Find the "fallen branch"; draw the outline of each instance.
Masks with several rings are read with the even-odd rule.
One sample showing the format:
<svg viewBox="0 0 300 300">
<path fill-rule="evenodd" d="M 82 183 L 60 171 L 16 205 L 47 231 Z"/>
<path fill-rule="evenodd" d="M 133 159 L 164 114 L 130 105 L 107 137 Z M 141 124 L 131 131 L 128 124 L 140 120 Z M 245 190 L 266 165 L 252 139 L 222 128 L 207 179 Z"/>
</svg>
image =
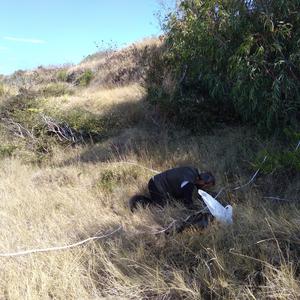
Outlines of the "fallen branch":
<svg viewBox="0 0 300 300">
<path fill-rule="evenodd" d="M 108 237 L 119 231 L 122 227 L 121 224 L 118 228 L 111 232 L 103 235 L 101 236 L 96 236 L 90 237 L 86 239 L 76 243 L 64 246 L 60 246 L 47 248 L 35 249 L 28 250 L 16 252 L 4 253 L 0 253 L 0 257 L 9 257 L 22 256 L 35 253 L 47 252 L 54 251 L 64 250 L 76 247 L 86 243 L 93 240 L 102 239 L 106 237 Z"/>
<path fill-rule="evenodd" d="M 53 133 L 61 142 L 66 141 L 72 143 L 81 142 L 79 141 L 84 141 L 82 135 L 73 129 L 65 122 L 60 123 L 52 118 L 44 115 L 40 116 L 42 117 L 43 122 L 46 126 L 49 133 Z"/>
<path fill-rule="evenodd" d="M 3 124 L 3 126 L 16 136 L 24 139 L 29 138 L 32 140 L 36 140 L 35 139 L 33 132 L 26 128 L 22 125 L 20 123 L 16 122 L 12 119 L 10 119 L 2 118 Z"/>
</svg>

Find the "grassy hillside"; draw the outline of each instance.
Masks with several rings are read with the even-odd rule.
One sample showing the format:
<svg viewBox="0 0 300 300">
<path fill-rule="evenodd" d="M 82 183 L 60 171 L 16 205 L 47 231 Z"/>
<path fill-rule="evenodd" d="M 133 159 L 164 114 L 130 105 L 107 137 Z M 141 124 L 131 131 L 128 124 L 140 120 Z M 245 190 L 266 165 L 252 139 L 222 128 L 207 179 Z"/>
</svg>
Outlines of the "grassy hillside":
<svg viewBox="0 0 300 300">
<path fill-rule="evenodd" d="M 299 199 L 300 183 L 299 174 L 260 173 L 251 184 L 234 192 L 232 188 L 245 184 L 260 166 L 259 153 L 266 149 L 278 147 L 276 140 L 260 138 L 251 128 L 236 126 L 192 133 L 168 121 L 166 115 L 148 103 L 144 79 L 150 67 L 147 57 L 158 49 L 160 42 L 152 39 L 120 51 L 92 55 L 79 65 L 48 69 L 43 67 L 29 72 L 18 72 L 2 79 L 1 106 L 0 184 L 1 200 L 0 253 L 72 244 L 93 236 L 112 231 L 122 225 L 122 229 L 109 237 L 67 250 L 41 253 L 15 257 L 1 257 L 0 297 L 4 299 L 230 299 L 300 299 L 299 275 L 300 212 Z M 132 215 L 128 208 L 128 200 L 134 193 L 144 193 L 149 179 L 157 171 L 191 163 L 201 170 L 211 170 L 217 178 L 216 192 L 225 186 L 228 191 L 221 193 L 220 200 L 233 206 L 234 220 L 233 226 L 223 227 L 215 223 L 204 232 L 188 231 L 175 235 L 155 234 L 169 225 L 174 220 L 181 220 L 192 213 L 179 204 L 173 207 L 143 209 Z M 263 197 L 281 197 L 286 202 Z"/>
</svg>

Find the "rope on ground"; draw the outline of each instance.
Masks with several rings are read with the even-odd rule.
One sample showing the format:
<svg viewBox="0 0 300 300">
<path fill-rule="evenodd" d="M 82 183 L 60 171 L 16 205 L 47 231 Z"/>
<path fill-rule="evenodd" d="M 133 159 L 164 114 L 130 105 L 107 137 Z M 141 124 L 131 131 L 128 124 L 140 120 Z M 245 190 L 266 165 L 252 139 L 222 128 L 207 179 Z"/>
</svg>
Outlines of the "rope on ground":
<svg viewBox="0 0 300 300">
<path fill-rule="evenodd" d="M 120 230 L 121 230 L 122 226 L 120 225 L 118 228 L 111 232 L 100 236 L 96 236 L 90 237 L 86 239 L 73 244 L 63 246 L 59 246 L 47 248 L 33 249 L 23 251 L 6 253 L 0 253 L 0 257 L 9 257 L 22 256 L 35 253 L 46 252 L 50 252 L 55 251 L 64 250 L 76 247 L 84 244 L 93 240 L 103 239 L 112 235 Z"/>
</svg>

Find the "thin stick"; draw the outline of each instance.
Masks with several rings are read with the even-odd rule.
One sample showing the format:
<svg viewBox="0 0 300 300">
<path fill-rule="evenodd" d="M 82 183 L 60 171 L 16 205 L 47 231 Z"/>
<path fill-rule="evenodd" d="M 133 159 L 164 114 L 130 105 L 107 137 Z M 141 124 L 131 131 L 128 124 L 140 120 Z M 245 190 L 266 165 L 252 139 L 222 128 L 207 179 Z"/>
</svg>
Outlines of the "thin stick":
<svg viewBox="0 0 300 300">
<path fill-rule="evenodd" d="M 171 226 L 177 222 L 177 220 L 173 220 L 167 227 L 161 230 L 155 232 L 151 232 L 149 233 L 154 235 L 162 233 L 166 231 L 170 228 L 171 228 Z"/>
<path fill-rule="evenodd" d="M 249 181 L 246 183 L 240 186 L 234 188 L 231 190 L 237 190 L 242 188 L 250 184 L 255 178 L 259 172 L 260 171 L 260 167 L 254 174 L 250 180 L 251 181 Z M 261 164 L 263 164 L 267 158 L 267 156 L 265 156 Z"/>
<path fill-rule="evenodd" d="M 121 224 L 119 227 L 110 233 L 100 236 L 96 236 L 90 237 L 86 239 L 76 243 L 70 245 L 53 247 L 48 248 L 34 249 L 17 252 L 5 253 L 0 253 L 0 257 L 10 257 L 21 256 L 35 253 L 46 252 L 62 250 L 64 250 L 76 247 L 86 243 L 90 241 L 104 238 L 112 235 L 118 231 L 122 228 Z"/>
<path fill-rule="evenodd" d="M 215 197 L 216 198 L 226 189 L 224 187 L 220 189 L 220 190 Z"/>
<path fill-rule="evenodd" d="M 269 197 L 263 197 L 264 199 L 268 199 L 282 201 L 289 202 L 292 200 L 277 197 L 267 196 Z"/>
</svg>

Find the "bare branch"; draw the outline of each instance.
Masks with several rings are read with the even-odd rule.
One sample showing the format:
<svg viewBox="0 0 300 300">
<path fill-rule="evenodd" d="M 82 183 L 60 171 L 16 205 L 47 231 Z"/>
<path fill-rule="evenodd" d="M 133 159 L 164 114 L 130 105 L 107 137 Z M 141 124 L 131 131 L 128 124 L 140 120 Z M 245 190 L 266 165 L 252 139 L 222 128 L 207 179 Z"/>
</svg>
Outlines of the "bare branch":
<svg viewBox="0 0 300 300">
<path fill-rule="evenodd" d="M 260 171 L 260 167 L 254 174 L 250 180 L 246 183 L 240 186 L 234 188 L 231 190 L 237 190 L 242 188 L 250 184 L 255 178 L 259 172 Z M 265 156 L 261 164 L 263 164 L 267 158 L 267 156 Z"/>
<path fill-rule="evenodd" d="M 60 123 L 55 120 L 49 116 L 41 115 L 43 123 L 45 124 L 49 133 L 53 133 L 61 142 L 66 141 L 72 143 L 76 143 L 84 140 L 81 134 L 76 131 L 69 126 L 66 122 Z"/>
<path fill-rule="evenodd" d="M 17 252 L 4 253 L 0 253 L 0 257 L 8 257 L 21 256 L 35 253 L 46 252 L 62 250 L 64 250 L 76 247 L 86 243 L 93 240 L 102 239 L 106 237 L 108 237 L 112 235 L 118 231 L 122 228 L 121 224 L 118 228 L 111 232 L 103 235 L 101 236 L 96 236 L 90 237 L 86 239 L 76 243 L 64 246 L 60 246 L 47 248 L 34 249 Z"/>
<path fill-rule="evenodd" d="M 263 197 L 263 199 L 277 200 L 278 201 L 290 202 L 291 200 L 286 199 L 278 197 L 268 196 L 269 197 L 265 197 L 267 196 Z"/>
<path fill-rule="evenodd" d="M 3 126 L 16 136 L 17 136 L 24 139 L 26 138 L 30 138 L 30 139 L 35 141 L 36 140 L 34 135 L 33 132 L 26 128 L 22 125 L 20 123 L 16 122 L 12 119 L 10 119 L 2 118 L 3 124 Z"/>
</svg>

